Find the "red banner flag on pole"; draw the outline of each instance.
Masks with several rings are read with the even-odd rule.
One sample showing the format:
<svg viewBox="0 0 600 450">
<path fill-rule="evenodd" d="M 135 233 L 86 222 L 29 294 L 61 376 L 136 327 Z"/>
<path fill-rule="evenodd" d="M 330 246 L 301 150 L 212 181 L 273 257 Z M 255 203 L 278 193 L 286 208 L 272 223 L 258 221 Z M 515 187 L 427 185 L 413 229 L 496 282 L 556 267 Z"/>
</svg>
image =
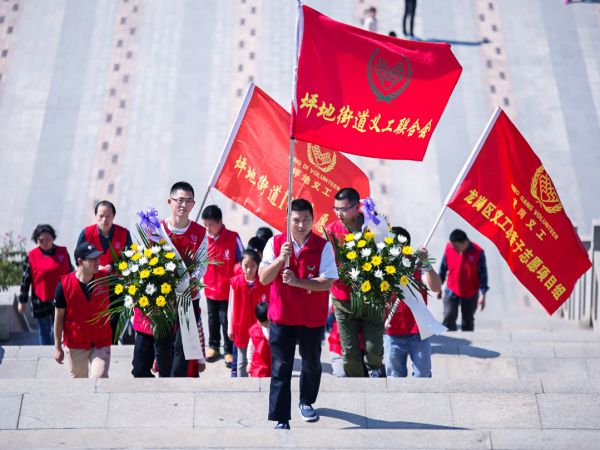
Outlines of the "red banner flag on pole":
<svg viewBox="0 0 600 450">
<path fill-rule="evenodd" d="M 570 296 L 576 281 L 592 266 L 583 245 L 564 209 L 553 183 L 538 157 L 505 113 L 498 108 L 464 172 L 464 178 L 460 177 L 455 185 L 456 189 L 446 204 L 494 243 L 516 277 L 538 300 L 550 315 Z"/>
<path fill-rule="evenodd" d="M 237 120 L 232 129 L 219 162 L 213 174 L 210 184 L 232 200 L 241 205 L 279 231 L 286 230 L 286 212 L 288 196 L 288 183 L 290 140 L 289 134 L 290 114 L 258 87 L 251 83 Z M 293 170 L 293 198 L 304 198 L 312 203 L 314 211 L 314 230 L 321 234 L 325 225 L 336 220 L 332 207 L 336 192 L 343 187 L 353 187 L 365 197 L 371 193 L 368 178 L 353 162 L 340 153 L 301 141 L 296 141 Z"/>
<path fill-rule="evenodd" d="M 370 157 L 388 159 L 423 160 L 429 141 L 461 73 L 462 69 L 447 43 L 428 43 L 396 39 L 337 22 L 304 5 L 299 26 L 301 41 L 296 84 L 296 100 L 291 131 L 292 137 L 344 152 Z"/>
</svg>

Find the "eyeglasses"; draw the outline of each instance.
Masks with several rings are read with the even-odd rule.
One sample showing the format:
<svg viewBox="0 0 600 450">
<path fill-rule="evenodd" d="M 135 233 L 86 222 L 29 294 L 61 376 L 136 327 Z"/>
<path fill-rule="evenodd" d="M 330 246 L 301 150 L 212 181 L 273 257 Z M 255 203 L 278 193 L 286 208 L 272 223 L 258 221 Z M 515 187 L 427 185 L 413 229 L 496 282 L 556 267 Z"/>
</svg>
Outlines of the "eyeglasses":
<svg viewBox="0 0 600 450">
<path fill-rule="evenodd" d="M 340 213 L 345 213 L 347 212 L 358 205 L 357 203 L 344 207 L 334 207 L 332 208 L 335 213 L 342 212 Z"/>
<path fill-rule="evenodd" d="M 178 205 L 183 206 L 187 205 L 186 204 L 190 205 L 194 205 L 195 204 L 195 200 L 192 198 L 182 198 L 174 199 L 176 198 L 171 198 L 171 200 L 175 201 Z"/>
</svg>

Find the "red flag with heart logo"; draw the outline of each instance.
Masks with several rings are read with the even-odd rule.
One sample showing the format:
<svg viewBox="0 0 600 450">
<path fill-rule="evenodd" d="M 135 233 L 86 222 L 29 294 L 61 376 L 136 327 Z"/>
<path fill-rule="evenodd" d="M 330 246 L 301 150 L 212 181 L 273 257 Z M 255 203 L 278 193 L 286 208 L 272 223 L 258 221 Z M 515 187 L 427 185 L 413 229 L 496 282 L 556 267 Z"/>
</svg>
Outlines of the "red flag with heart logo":
<svg viewBox="0 0 600 450">
<path fill-rule="evenodd" d="M 286 219 L 290 145 L 289 129 L 290 114 L 263 91 L 252 84 L 249 90 L 233 130 L 212 180 L 211 185 L 237 203 L 243 206 L 276 229 L 282 231 L 286 230 Z M 293 198 L 304 198 L 312 203 L 314 212 L 313 230 L 321 234 L 325 225 L 336 220 L 332 208 L 336 192 L 345 187 L 353 187 L 365 198 L 371 193 L 368 177 L 351 161 L 341 153 L 301 141 L 295 141 L 293 179 Z"/>
<path fill-rule="evenodd" d="M 538 157 L 505 113 L 498 110 L 496 119 L 466 175 L 447 205 L 494 243 L 519 281 L 535 296 L 550 315 L 570 296 L 577 280 L 590 268 L 592 264 L 582 243 L 565 211 L 551 179 Z"/>
<path fill-rule="evenodd" d="M 290 132 L 293 137 L 344 152 L 370 157 L 388 159 L 423 160 L 429 141 L 438 123 L 462 70 L 447 43 L 430 43 L 402 40 L 374 33 L 338 22 L 306 6 L 302 6 L 300 25 L 301 46 L 299 51 L 295 112 Z"/>
</svg>

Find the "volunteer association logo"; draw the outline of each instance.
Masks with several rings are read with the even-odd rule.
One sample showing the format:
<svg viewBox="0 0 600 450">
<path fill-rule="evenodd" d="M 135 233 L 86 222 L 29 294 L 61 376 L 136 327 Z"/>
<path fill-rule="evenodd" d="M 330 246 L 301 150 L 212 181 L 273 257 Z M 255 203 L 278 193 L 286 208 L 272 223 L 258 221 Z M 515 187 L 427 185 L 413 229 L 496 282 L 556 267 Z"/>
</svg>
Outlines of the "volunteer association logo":
<svg viewBox="0 0 600 450">
<path fill-rule="evenodd" d="M 330 172 L 335 167 L 336 163 L 336 153 L 328 152 L 321 152 L 320 147 L 317 145 L 307 144 L 307 155 L 310 162 L 320 170 L 325 173 Z"/>
<path fill-rule="evenodd" d="M 542 165 L 536 171 L 532 179 L 531 188 L 531 194 L 547 213 L 555 213 L 562 210 L 562 205 L 552 182 Z"/>
<path fill-rule="evenodd" d="M 367 76 L 371 90 L 378 99 L 389 103 L 399 96 L 409 85 L 412 77 L 412 68 L 407 58 L 401 55 L 399 60 L 393 66 L 384 58 L 378 55 L 379 49 L 375 49 L 370 57 L 367 69 Z"/>
</svg>

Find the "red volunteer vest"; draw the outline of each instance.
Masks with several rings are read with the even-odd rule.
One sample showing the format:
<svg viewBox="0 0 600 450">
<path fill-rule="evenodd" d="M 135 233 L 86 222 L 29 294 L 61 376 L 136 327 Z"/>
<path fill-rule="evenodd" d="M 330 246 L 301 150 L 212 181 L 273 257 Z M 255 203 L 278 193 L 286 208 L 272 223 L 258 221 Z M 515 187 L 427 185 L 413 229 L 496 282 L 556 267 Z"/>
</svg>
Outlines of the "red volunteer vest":
<svg viewBox="0 0 600 450">
<path fill-rule="evenodd" d="M 43 302 L 48 302 L 54 299 L 56 288 L 62 276 L 70 273 L 70 265 L 69 256 L 66 247 L 55 246 L 55 251 L 53 255 L 45 255 L 38 246 L 30 251 L 28 255 L 31 272 L 33 290 L 36 296 Z"/>
<path fill-rule="evenodd" d="M 249 329 L 256 322 L 255 309 L 256 305 L 260 302 L 269 301 L 270 286 L 262 285 L 257 278 L 252 287 L 249 287 L 243 275 L 239 275 L 231 279 L 231 288 L 233 292 L 233 299 L 235 307 L 233 311 L 232 330 L 233 330 L 234 342 L 237 348 L 247 348 L 249 339 Z"/>
<path fill-rule="evenodd" d="M 401 301 L 391 321 L 390 326 L 386 331 L 387 334 L 391 336 L 400 336 L 420 333 L 414 317 L 409 307 L 402 301 Z M 419 270 L 414 273 L 415 278 L 421 282 L 421 272 Z M 427 291 L 422 291 L 421 294 L 426 305 L 427 303 Z"/>
<path fill-rule="evenodd" d="M 339 332 L 337 324 L 337 320 L 335 320 L 332 325 L 332 329 L 328 337 L 329 348 L 330 352 L 340 355 L 342 355 L 342 350 Z"/>
<path fill-rule="evenodd" d="M 328 306 L 328 291 L 314 292 L 284 284 L 279 274 L 271 284 L 269 318 L 278 325 L 303 326 L 314 328 L 326 325 Z M 289 261 L 289 267 L 298 278 L 305 279 L 319 277 L 321 255 L 327 241 L 311 232 L 307 241 L 300 250 L 298 255 L 292 254 Z M 287 241 L 284 233 L 274 237 L 274 253 L 275 257 L 279 256 L 282 245 Z"/>
<path fill-rule="evenodd" d="M 105 251 L 102 246 L 100 239 L 98 226 L 94 224 L 86 227 L 84 231 L 86 241 L 94 245 L 97 249 L 103 253 L 99 258 L 100 265 L 113 264 L 113 256 L 110 248 Z M 113 235 L 111 243 L 118 257 L 126 246 L 127 234 L 127 229 L 113 223 Z"/>
<path fill-rule="evenodd" d="M 204 227 L 196 222 L 191 221 L 187 231 L 183 234 L 174 234 L 170 230 L 163 219 L 162 224 L 173 244 L 186 264 L 187 265 L 193 262 L 190 256 L 195 254 L 203 242 L 206 231 Z M 134 308 L 134 315 L 133 326 L 136 331 L 148 334 L 153 334 L 150 320 L 142 314 L 138 308 Z"/>
<path fill-rule="evenodd" d="M 66 346 L 71 349 L 81 349 L 88 350 L 93 346 L 99 348 L 111 345 L 112 333 L 109 320 L 102 319 L 97 322 L 92 322 L 100 312 L 105 311 L 109 306 L 108 288 L 95 287 L 89 301 L 76 278 L 75 272 L 71 272 L 61 278 L 67 305 L 64 318 L 63 340 Z M 99 277 L 107 274 L 100 273 Z"/>
<path fill-rule="evenodd" d="M 256 322 L 249 330 L 249 336 L 255 348 L 250 365 L 249 373 L 251 377 L 259 378 L 260 377 L 270 377 L 271 375 L 272 362 L 271 351 L 269 342 L 263 333 L 260 323 Z"/>
<path fill-rule="evenodd" d="M 452 247 L 451 243 L 447 243 L 445 251 L 445 255 L 448 270 L 446 283 L 448 288 L 457 296 L 461 298 L 471 298 L 476 295 L 480 287 L 480 281 L 478 271 L 478 264 L 480 256 L 483 251 L 478 245 L 474 243 L 462 254 L 458 252 Z"/>
<path fill-rule="evenodd" d="M 329 235 L 333 235 L 338 242 L 342 244 L 345 242 L 345 237 L 349 232 L 343 223 L 338 219 L 337 221 L 327 226 L 326 231 Z M 336 300 L 346 301 L 350 300 L 350 288 L 346 285 L 339 279 L 335 280 L 331 289 L 331 293 Z M 334 245 L 334 252 L 336 249 Z"/>
<path fill-rule="evenodd" d="M 208 265 L 207 270 L 204 276 L 205 292 L 206 297 L 213 300 L 218 300 L 227 301 L 229 298 L 230 282 L 230 278 L 234 276 L 234 269 L 236 262 L 236 253 L 238 233 L 228 230 L 223 225 L 217 239 L 208 236 L 208 251 L 209 259 L 221 263 Z"/>
</svg>

